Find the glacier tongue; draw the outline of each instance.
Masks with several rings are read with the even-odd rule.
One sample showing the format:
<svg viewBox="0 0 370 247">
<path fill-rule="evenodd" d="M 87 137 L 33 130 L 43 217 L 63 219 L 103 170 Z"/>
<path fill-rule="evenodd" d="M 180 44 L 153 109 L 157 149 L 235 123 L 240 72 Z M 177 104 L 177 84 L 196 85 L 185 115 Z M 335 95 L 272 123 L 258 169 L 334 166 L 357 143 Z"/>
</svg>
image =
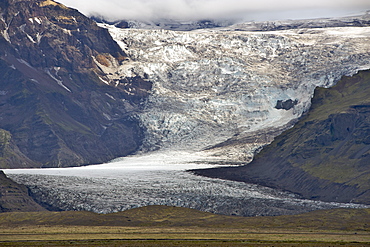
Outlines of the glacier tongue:
<svg viewBox="0 0 370 247">
<path fill-rule="evenodd" d="M 344 75 L 350 76 L 362 69 L 370 68 L 370 27 L 346 27 L 259 32 L 216 30 L 198 30 L 185 32 L 162 30 L 121 29 L 105 24 L 100 24 L 109 30 L 112 36 L 129 56 L 129 60 L 109 67 L 100 66 L 113 81 L 122 77 L 139 75 L 154 83 L 152 94 L 145 103 L 143 112 L 139 114 L 143 126 L 146 130 L 146 139 L 142 147 L 143 151 L 159 149 L 198 151 L 206 149 L 229 140 L 229 145 L 220 145 L 206 152 L 229 161 L 250 161 L 254 151 L 267 143 L 284 128 L 289 127 L 292 120 L 296 119 L 309 108 L 312 95 L 315 87 L 320 86 L 328 87 L 332 85 Z M 297 104 L 288 109 L 276 109 L 277 102 L 289 100 Z"/>
</svg>

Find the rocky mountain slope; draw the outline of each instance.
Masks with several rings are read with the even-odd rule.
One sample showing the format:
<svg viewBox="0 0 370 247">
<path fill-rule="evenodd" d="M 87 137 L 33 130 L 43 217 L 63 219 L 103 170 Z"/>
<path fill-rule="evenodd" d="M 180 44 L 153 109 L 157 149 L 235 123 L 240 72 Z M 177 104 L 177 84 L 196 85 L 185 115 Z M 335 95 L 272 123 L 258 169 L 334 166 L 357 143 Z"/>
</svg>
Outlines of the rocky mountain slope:
<svg viewBox="0 0 370 247">
<path fill-rule="evenodd" d="M 338 22 L 325 21 L 321 26 L 287 23 L 279 24 L 282 28 L 258 28 L 265 31 L 246 31 L 250 24 L 216 29 L 203 29 L 185 32 L 164 30 L 127 29 L 105 24 L 98 24 L 74 10 L 50 0 L 1 0 L 0 37 L 0 127 L 2 135 L 0 146 L 0 167 L 47 167 L 74 166 L 102 162 L 140 150 L 144 152 L 161 149 L 196 151 L 206 150 L 207 154 L 219 157 L 219 161 L 248 163 L 256 151 L 289 126 L 309 108 L 311 97 L 316 86 L 331 86 L 344 75 L 351 75 L 362 69 L 370 68 L 369 25 L 370 15 L 366 15 Z"/>
<path fill-rule="evenodd" d="M 319 28 L 342 27 L 363 27 L 370 26 L 370 21 L 369 19 L 370 11 L 367 11 L 364 15 L 350 16 L 338 18 L 322 18 L 314 19 L 292 20 L 288 20 L 260 22 L 251 22 L 234 24 L 233 26 L 227 27 L 226 30 L 253 31 L 268 31 L 287 30 L 294 29 Z M 221 30 L 225 29 L 225 28 L 220 28 Z"/>
<path fill-rule="evenodd" d="M 102 65 L 122 64 L 128 57 L 113 40 L 107 31 L 97 26 L 95 22 L 74 10 L 50 0 L 0 0 L 0 7 L 0 132 L 0 168 L 29 167 L 45 167 L 76 166 L 107 161 L 113 158 L 129 154 L 137 150 L 141 143 L 143 136 L 142 130 L 134 114 L 140 107 L 142 100 L 146 98 L 152 83 L 133 74 L 131 77 L 118 77 L 113 80 L 98 67 Z"/>
<path fill-rule="evenodd" d="M 291 20 L 248 22 L 244 22 L 240 20 L 211 20 L 185 21 L 162 19 L 154 21 L 119 20 L 115 21 L 107 21 L 102 17 L 92 16 L 91 18 L 99 23 L 103 23 L 113 25 L 119 28 L 148 29 L 161 29 L 177 31 L 188 31 L 200 29 L 209 29 L 211 28 L 215 30 L 253 31 L 273 31 L 297 29 L 339 27 L 361 27 L 370 26 L 370 21 L 369 19 L 370 11 L 367 11 L 365 15 L 350 16 L 338 18 L 321 18 L 313 19 Z"/>
<path fill-rule="evenodd" d="M 92 16 L 91 18 L 99 23 L 107 24 L 116 26 L 118 28 L 122 28 L 145 29 L 159 29 L 179 31 L 189 31 L 199 29 L 201 29 L 227 27 L 235 23 L 235 21 L 219 20 L 208 20 L 188 21 L 184 21 L 163 19 L 155 21 L 149 21 L 125 20 L 107 21 L 102 17 Z"/>
<path fill-rule="evenodd" d="M 196 30 L 188 32 L 118 28 L 112 25 L 100 25 L 109 29 L 112 36 L 131 59 L 121 66 L 103 68 L 103 72 L 116 71 L 121 75 L 131 76 L 133 72 L 153 81 L 153 90 L 139 117 L 146 130 L 143 151 L 161 149 L 197 151 L 205 149 L 207 154 L 218 156 L 221 161 L 230 162 L 249 162 L 256 150 L 268 143 L 285 128 L 292 126 L 292 122 L 309 108 L 312 95 L 316 86 L 330 87 L 344 75 L 352 75 L 360 69 L 370 68 L 370 29 L 367 25 L 370 15 L 366 15 L 350 21 L 343 27 L 345 21 L 333 23 L 328 27 L 320 27 L 290 23 L 284 30 L 256 31 L 241 31 L 234 26 L 226 28 Z M 357 19 L 362 19 L 363 26 L 354 25 Z"/>
<path fill-rule="evenodd" d="M 329 89 L 318 88 L 315 92 L 310 111 L 291 129 L 279 136 L 269 145 L 264 148 L 256 157 L 254 161 L 246 166 L 195 171 L 195 173 L 208 176 L 262 184 L 302 194 L 304 197 L 326 201 L 353 202 L 370 204 L 370 71 L 363 71 L 352 77 L 345 77 L 335 86 Z"/>
<path fill-rule="evenodd" d="M 47 211 L 34 201 L 29 195 L 27 187 L 23 185 L 18 184 L 7 178 L 4 173 L 0 170 L 0 212 L 15 212 L 20 211 L 24 212 L 41 211 Z"/>
</svg>

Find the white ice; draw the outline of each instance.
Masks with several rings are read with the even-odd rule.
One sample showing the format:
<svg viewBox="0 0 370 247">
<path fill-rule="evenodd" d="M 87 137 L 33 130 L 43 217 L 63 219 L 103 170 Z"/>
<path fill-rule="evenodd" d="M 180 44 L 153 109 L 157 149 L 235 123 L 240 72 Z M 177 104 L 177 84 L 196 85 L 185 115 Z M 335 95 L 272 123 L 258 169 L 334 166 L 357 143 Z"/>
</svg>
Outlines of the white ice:
<svg viewBox="0 0 370 247">
<path fill-rule="evenodd" d="M 207 168 L 216 166 L 198 162 L 204 159 L 210 160 L 207 156 L 201 153 L 173 152 L 163 152 L 163 151 L 129 157 L 121 158 L 105 164 L 71 168 L 35 169 L 19 169 L 3 170 L 9 177 L 20 183 L 28 185 L 31 189 L 32 193 L 44 202 L 64 210 L 86 210 L 101 213 L 111 213 L 148 205 L 163 205 L 187 207 L 205 211 L 229 215 L 233 214 L 246 216 L 263 215 L 275 215 L 300 213 L 320 209 L 343 207 L 366 207 L 365 205 L 330 203 L 300 199 L 294 194 L 256 185 L 219 179 L 207 178 L 194 175 L 186 170 L 190 169 Z"/>
</svg>

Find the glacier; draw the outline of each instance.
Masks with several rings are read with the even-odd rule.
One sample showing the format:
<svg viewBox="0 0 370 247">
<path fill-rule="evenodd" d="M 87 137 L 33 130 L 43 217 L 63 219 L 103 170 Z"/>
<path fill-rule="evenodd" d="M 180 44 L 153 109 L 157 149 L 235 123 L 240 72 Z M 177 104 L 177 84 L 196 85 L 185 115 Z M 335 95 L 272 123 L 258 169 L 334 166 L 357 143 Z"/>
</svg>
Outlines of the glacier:
<svg viewBox="0 0 370 247">
<path fill-rule="evenodd" d="M 153 88 L 148 100 L 142 102 L 137 117 L 145 131 L 145 139 L 140 151 L 132 157 L 121 158 L 106 164 L 75 168 L 6 170 L 6 174 L 17 182 L 26 184 L 40 201 L 64 210 L 87 210 L 99 213 L 107 213 L 120 211 L 135 207 L 156 204 L 187 207 L 216 213 L 248 216 L 292 214 L 327 208 L 344 207 L 368 207 L 368 205 L 344 204 L 304 200 L 293 194 L 261 186 L 232 181 L 200 177 L 187 172 L 188 169 L 205 168 L 228 164 L 241 165 L 253 160 L 253 155 L 282 131 L 292 126 L 303 113 L 308 111 L 315 87 L 331 87 L 343 76 L 350 76 L 361 70 L 370 68 L 370 27 L 345 27 L 301 28 L 273 31 L 240 31 L 249 26 L 241 24 L 229 27 L 188 31 L 176 31 L 157 29 L 122 29 L 106 24 L 99 25 L 109 30 L 112 36 L 129 57 L 121 63 L 108 55 L 109 63 L 101 64 L 95 58 L 95 63 L 106 75 L 101 81 L 111 85 L 125 83 L 125 78 L 139 76 L 153 82 Z M 127 93 L 135 95 L 135 89 L 127 88 Z M 289 107 L 280 107 L 282 102 L 290 102 Z M 129 102 L 122 102 L 129 108 Z M 107 119 L 115 117 L 107 115 Z"/>
<path fill-rule="evenodd" d="M 166 150 L 147 153 L 118 159 L 106 164 L 85 166 L 87 167 L 36 169 L 12 169 L 4 171 L 10 178 L 19 183 L 26 184 L 30 189 L 34 197 L 43 204 L 51 205 L 53 210 L 85 210 L 97 213 L 112 213 L 149 205 L 162 205 L 192 208 L 213 213 L 244 216 L 266 216 L 296 214 L 320 209 L 343 208 L 366 208 L 370 206 L 358 204 L 325 202 L 302 199 L 295 194 L 253 184 L 197 176 L 186 171 L 188 169 L 210 168 L 216 166 L 198 162 L 197 161 L 210 158 L 202 152 L 190 153 L 182 151 L 170 151 Z"/>
<path fill-rule="evenodd" d="M 114 39 L 129 56 L 128 60 L 120 64 L 112 62 L 110 67 L 96 63 L 106 74 L 110 83 L 118 83 L 125 77 L 141 76 L 154 83 L 150 98 L 143 104 L 143 111 L 137 115 L 146 131 L 146 137 L 142 148 L 143 152 L 158 150 L 189 151 L 205 151 L 209 156 L 218 157 L 220 162 L 249 163 L 255 152 L 268 143 L 283 130 L 290 127 L 310 107 L 310 103 L 315 87 L 330 87 L 343 76 L 351 76 L 360 70 L 370 68 L 370 27 L 351 27 L 305 28 L 277 31 L 238 31 L 236 27 L 194 30 L 185 32 L 159 29 L 150 30 L 140 29 L 123 29 L 107 24 L 99 25 L 108 29 Z M 276 109 L 277 102 L 290 100 L 296 103 L 291 109 Z M 233 145 L 219 145 L 231 140 Z"/>
</svg>

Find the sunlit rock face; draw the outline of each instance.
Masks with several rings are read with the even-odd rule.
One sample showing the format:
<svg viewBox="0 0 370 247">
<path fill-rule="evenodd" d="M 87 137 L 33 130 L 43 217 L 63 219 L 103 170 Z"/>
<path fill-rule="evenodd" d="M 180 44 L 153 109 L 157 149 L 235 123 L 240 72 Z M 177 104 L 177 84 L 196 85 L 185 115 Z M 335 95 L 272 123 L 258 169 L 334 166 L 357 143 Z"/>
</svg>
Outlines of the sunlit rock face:
<svg viewBox="0 0 370 247">
<path fill-rule="evenodd" d="M 314 88 L 318 86 L 330 87 L 344 75 L 352 75 L 359 70 L 370 67 L 370 27 L 353 27 L 303 28 L 280 31 L 238 31 L 234 28 L 199 30 L 185 32 L 160 30 L 120 29 L 116 27 L 100 24 L 109 29 L 112 36 L 128 55 L 129 60 L 119 67 L 102 67 L 103 71 L 115 71 L 110 77 L 132 77 L 138 75 L 153 82 L 152 93 L 139 116 L 141 122 L 146 131 L 146 136 L 141 150 L 145 151 L 159 149 L 207 151 L 229 161 L 250 161 L 254 151 L 269 142 L 283 129 L 291 126 L 292 122 L 308 110 Z"/>
<path fill-rule="evenodd" d="M 54 167 L 77 166 L 103 162 L 135 152 L 141 145 L 143 132 L 133 115 L 140 107 L 140 102 L 144 100 L 150 91 L 151 83 L 138 77 L 130 78 L 123 78 L 119 81 L 112 81 L 98 68 L 99 64 L 118 64 L 126 60 L 126 55 L 112 38 L 106 29 L 98 27 L 95 22 L 77 11 L 50 0 L 0 0 L 0 168 Z"/>
</svg>

